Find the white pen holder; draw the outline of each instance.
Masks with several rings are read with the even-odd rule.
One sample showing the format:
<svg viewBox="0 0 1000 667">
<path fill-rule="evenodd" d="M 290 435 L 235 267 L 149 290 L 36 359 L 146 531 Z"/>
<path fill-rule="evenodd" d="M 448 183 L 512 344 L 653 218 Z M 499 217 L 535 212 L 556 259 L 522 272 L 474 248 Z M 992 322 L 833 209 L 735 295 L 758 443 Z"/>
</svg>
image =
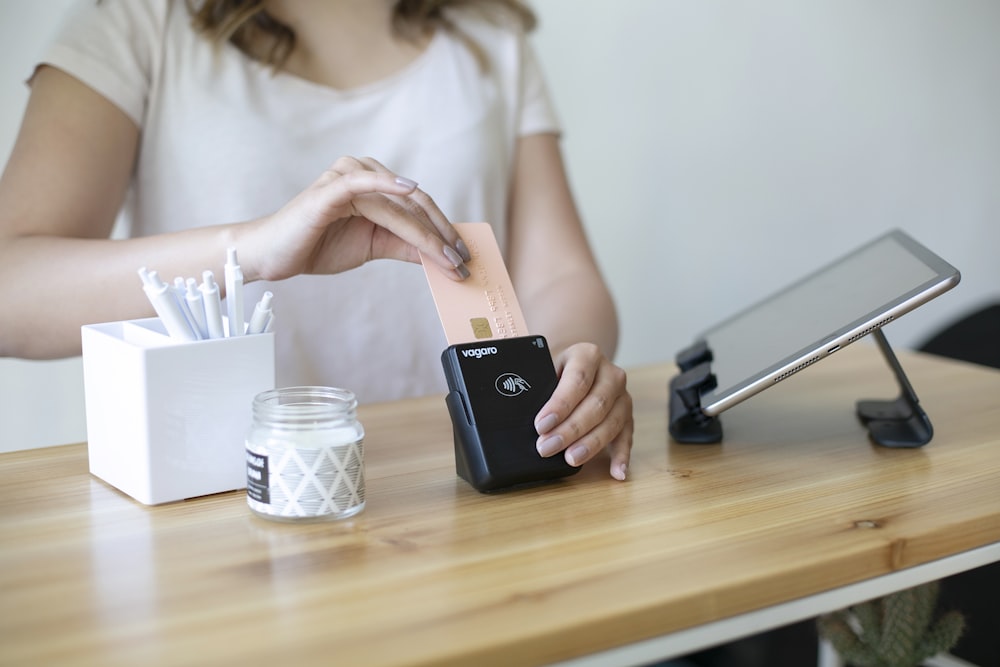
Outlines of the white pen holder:
<svg viewBox="0 0 1000 667">
<path fill-rule="evenodd" d="M 91 473 L 147 506 L 238 489 L 246 488 L 245 438 L 250 424 L 253 399 L 259 392 L 274 389 L 274 333 L 186 342 L 170 339 L 158 318 L 82 326 L 82 340 L 89 464 Z"/>
</svg>

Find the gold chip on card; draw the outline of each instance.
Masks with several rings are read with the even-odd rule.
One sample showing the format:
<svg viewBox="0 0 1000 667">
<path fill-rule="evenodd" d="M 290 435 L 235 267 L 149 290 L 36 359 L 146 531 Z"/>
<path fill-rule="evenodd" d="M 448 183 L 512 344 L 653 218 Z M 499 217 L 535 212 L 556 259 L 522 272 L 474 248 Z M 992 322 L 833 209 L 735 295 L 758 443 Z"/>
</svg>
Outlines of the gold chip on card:
<svg viewBox="0 0 1000 667">
<path fill-rule="evenodd" d="M 484 317 L 477 317 L 469 319 L 475 339 L 485 339 L 492 338 L 493 334 L 488 319 Z"/>
</svg>

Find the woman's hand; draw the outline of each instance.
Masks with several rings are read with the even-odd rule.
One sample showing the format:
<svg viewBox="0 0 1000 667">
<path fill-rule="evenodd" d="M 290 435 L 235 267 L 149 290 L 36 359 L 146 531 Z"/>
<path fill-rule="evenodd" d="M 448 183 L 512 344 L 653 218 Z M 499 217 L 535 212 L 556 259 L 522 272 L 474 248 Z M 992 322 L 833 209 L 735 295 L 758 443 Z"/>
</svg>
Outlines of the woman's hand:
<svg viewBox="0 0 1000 667">
<path fill-rule="evenodd" d="M 564 452 L 565 459 L 571 465 L 579 467 L 607 447 L 610 456 L 610 474 L 617 479 L 625 480 L 631 451 L 633 430 L 632 400 L 627 390 L 625 372 L 608 360 L 595 344 L 579 343 L 569 347 L 556 358 L 556 366 L 559 382 L 552 396 L 541 409 L 535 419 L 535 426 L 539 435 L 536 446 L 540 455 L 548 457 Z"/>
<path fill-rule="evenodd" d="M 274 214 L 250 223 L 238 240 L 241 262 L 249 279 L 279 280 L 303 273 L 330 274 L 352 269 L 372 259 L 388 258 L 419 262 L 419 250 L 455 279 L 460 281 L 469 275 L 464 263 L 471 258 L 461 238 L 429 195 L 418 189 L 414 181 L 398 176 L 372 158 L 341 157 L 323 173 L 314 183 Z"/>
</svg>

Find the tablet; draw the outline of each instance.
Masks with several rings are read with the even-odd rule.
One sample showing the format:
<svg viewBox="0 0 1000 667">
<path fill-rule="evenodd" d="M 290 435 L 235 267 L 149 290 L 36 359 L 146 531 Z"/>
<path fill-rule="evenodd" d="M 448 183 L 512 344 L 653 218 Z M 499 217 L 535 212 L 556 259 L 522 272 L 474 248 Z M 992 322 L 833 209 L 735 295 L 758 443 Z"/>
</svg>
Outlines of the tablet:
<svg viewBox="0 0 1000 667">
<path fill-rule="evenodd" d="M 711 354 L 711 371 L 715 378 L 715 387 L 702 390 L 700 402 L 704 415 L 714 416 L 823 359 L 954 287 L 961 280 L 959 271 L 898 228 L 883 235 L 714 326 L 698 337 L 697 344 L 704 344 Z"/>
</svg>

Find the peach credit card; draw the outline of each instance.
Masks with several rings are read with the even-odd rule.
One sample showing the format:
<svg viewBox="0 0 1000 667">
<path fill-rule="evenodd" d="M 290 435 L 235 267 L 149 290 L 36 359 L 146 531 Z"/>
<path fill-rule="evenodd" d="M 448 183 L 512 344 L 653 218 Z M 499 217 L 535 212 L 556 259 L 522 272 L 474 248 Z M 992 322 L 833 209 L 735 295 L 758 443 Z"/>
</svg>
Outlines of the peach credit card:
<svg viewBox="0 0 1000 667">
<path fill-rule="evenodd" d="M 488 339 L 507 338 L 528 335 L 528 329 L 519 305 L 492 227 L 489 223 L 455 223 L 455 227 L 468 248 L 472 258 L 466 265 L 471 275 L 462 282 L 447 277 L 438 266 L 422 257 L 423 266 L 448 343 L 452 345 Z"/>
</svg>

